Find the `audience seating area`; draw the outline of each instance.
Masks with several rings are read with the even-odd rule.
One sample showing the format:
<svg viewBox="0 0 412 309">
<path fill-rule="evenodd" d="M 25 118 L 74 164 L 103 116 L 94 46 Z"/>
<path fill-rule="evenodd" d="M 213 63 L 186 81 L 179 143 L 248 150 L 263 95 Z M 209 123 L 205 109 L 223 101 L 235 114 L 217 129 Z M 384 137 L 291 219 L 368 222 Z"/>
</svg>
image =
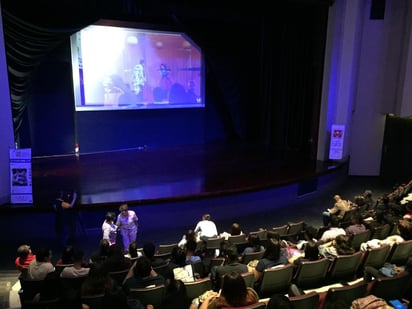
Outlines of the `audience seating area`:
<svg viewBox="0 0 412 309">
<path fill-rule="evenodd" d="M 368 229 L 364 232 L 353 235 L 351 239 L 356 252 L 348 255 L 339 255 L 331 261 L 325 257 L 312 261 L 303 261 L 296 267 L 292 264 L 283 265 L 264 270 L 261 283 L 258 288 L 254 283 L 253 271 L 242 274 L 248 286 L 256 288 L 262 301 L 257 305 L 243 308 L 265 308 L 271 295 L 278 293 L 287 295 L 294 308 L 323 309 L 327 303 L 331 303 L 344 299 L 348 306 L 355 299 L 372 294 L 388 301 L 394 299 L 411 299 L 412 280 L 408 272 L 397 274 L 392 277 L 374 278 L 369 282 L 363 281 L 363 271 L 365 266 L 372 266 L 378 269 L 386 263 L 405 265 L 408 259 L 412 254 L 412 239 L 393 245 L 384 244 L 377 248 L 372 248 L 360 252 L 360 244 L 375 238 L 382 240 L 390 235 L 397 232 L 397 221 L 382 224 L 378 226 L 367 225 Z M 223 236 L 208 239 L 204 247 L 201 265 L 194 266 L 194 272 L 200 275 L 194 282 L 184 282 L 188 299 L 196 299 L 204 293 L 215 288 L 210 277 L 210 269 L 225 263 L 224 257 L 215 255 L 222 249 Z M 231 236 L 227 241 L 242 249 L 246 246 L 247 236 L 255 233 L 266 246 L 268 239 L 268 231 L 276 231 L 280 239 L 291 245 L 303 240 L 306 225 L 304 221 L 296 221 L 277 226 L 259 229 L 240 236 Z M 162 300 L 165 295 L 165 286 L 158 286 L 144 289 L 133 289 L 129 297 L 138 299 L 145 304 L 153 304 L 155 309 L 160 308 Z M 23 307 L 28 307 L 33 295 L 40 291 L 43 286 L 41 282 L 27 282 L 21 278 L 21 290 L 20 297 Z M 167 261 L 164 267 L 155 270 L 164 275 L 174 249 L 178 247 L 177 243 L 158 245 L 155 257 Z M 239 262 L 247 264 L 252 261 L 261 259 L 264 251 L 247 253 L 241 261 L 239 251 Z M 292 282 L 303 291 L 302 295 L 288 295 L 289 289 Z M 121 285 L 126 274 L 127 270 L 110 274 Z M 101 303 L 101 297 L 81 300 L 85 303 Z M 345 217 L 345 225 L 348 226 L 349 217 Z M 404 196 L 400 194 L 397 199 L 402 200 Z M 51 303 L 47 308 L 53 308 Z M 404 195 L 410 192 L 405 190 Z M 58 302 L 54 299 L 50 301 Z"/>
</svg>

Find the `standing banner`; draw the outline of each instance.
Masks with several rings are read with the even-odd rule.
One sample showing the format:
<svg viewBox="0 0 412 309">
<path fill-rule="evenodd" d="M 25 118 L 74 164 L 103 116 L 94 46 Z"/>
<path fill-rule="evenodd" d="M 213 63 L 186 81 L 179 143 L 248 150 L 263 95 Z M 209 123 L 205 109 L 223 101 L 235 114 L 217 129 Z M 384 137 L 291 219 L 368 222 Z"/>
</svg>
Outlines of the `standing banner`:
<svg viewBox="0 0 412 309">
<path fill-rule="evenodd" d="M 334 160 L 341 160 L 343 156 L 343 148 L 344 136 L 345 126 L 343 125 L 332 125 L 331 136 L 330 144 L 329 159 Z"/>
<path fill-rule="evenodd" d="M 11 204 L 24 204 L 33 203 L 32 190 L 32 178 L 31 155 L 31 148 L 25 149 L 10 149 L 10 174 L 11 196 Z"/>
</svg>

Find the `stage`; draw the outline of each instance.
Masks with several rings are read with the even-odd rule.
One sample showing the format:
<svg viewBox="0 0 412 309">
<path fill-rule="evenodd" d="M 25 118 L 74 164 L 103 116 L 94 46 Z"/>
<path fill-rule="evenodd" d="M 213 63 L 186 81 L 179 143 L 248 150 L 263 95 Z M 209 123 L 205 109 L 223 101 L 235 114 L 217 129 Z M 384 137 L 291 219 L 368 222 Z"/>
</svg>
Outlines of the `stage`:
<svg viewBox="0 0 412 309">
<path fill-rule="evenodd" d="M 282 186 L 294 183 L 304 182 L 323 174 L 328 173 L 339 167 L 343 163 L 307 160 L 294 156 L 287 156 L 269 148 L 246 145 L 235 145 L 210 144 L 206 145 L 196 145 L 157 149 L 144 148 L 89 154 L 33 158 L 32 165 L 34 208 L 48 209 L 59 191 L 73 189 L 78 192 L 78 207 L 96 207 L 116 205 L 125 200 L 133 205 L 186 200 L 249 192 Z"/>
</svg>

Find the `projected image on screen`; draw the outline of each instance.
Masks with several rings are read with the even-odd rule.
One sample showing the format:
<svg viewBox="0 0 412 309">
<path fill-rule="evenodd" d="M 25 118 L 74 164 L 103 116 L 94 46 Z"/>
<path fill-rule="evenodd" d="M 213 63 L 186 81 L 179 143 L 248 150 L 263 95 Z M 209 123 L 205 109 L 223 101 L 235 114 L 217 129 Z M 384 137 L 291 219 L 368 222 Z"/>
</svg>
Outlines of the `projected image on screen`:
<svg viewBox="0 0 412 309">
<path fill-rule="evenodd" d="M 71 37 L 73 78 L 76 111 L 129 109 L 172 108 L 185 108 L 204 107 L 204 81 L 203 58 L 200 48 L 187 36 L 183 33 L 169 32 L 101 25 L 93 25 L 83 29 Z"/>
</svg>

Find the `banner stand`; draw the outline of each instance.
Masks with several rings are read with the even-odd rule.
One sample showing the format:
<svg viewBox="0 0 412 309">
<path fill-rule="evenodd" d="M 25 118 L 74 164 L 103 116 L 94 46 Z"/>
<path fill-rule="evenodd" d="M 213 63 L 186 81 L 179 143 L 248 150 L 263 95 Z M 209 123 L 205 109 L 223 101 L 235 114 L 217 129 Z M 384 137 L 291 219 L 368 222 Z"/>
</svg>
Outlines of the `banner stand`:
<svg viewBox="0 0 412 309">
<path fill-rule="evenodd" d="M 11 204 L 33 204 L 32 185 L 32 168 L 31 164 L 32 160 L 31 155 L 31 151 L 30 147 L 25 149 L 10 149 L 10 180 Z"/>
</svg>

